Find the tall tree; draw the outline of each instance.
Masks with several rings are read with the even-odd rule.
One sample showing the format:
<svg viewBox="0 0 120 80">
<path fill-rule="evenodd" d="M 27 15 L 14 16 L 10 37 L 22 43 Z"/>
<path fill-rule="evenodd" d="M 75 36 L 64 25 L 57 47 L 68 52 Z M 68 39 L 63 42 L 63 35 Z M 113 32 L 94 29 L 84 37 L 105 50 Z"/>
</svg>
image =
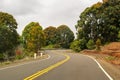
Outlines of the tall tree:
<svg viewBox="0 0 120 80">
<path fill-rule="evenodd" d="M 57 29 L 57 37 L 58 41 L 57 39 L 58 43 L 62 46 L 61 47 L 65 48 L 69 48 L 70 47 L 70 43 L 74 40 L 74 34 L 67 25 L 60 25 Z"/>
<path fill-rule="evenodd" d="M 10 14 L 2 12 L 0 12 L 0 53 L 6 53 L 9 57 L 9 55 L 13 55 L 13 51 L 15 47 L 19 44 L 19 36 L 16 30 L 17 28 L 17 23 L 13 16 Z"/>
<path fill-rule="evenodd" d="M 29 51 L 36 52 L 41 49 L 41 48 L 45 43 L 45 38 L 43 30 L 42 32 L 42 27 L 40 26 L 38 22 L 32 22 L 28 24 L 25 28 L 22 34 L 24 47 L 26 49 Z"/>
<path fill-rule="evenodd" d="M 98 39 L 98 38 L 102 40 L 102 43 L 110 42 L 113 41 L 117 41 L 118 39 L 118 33 L 120 30 L 120 18 L 119 20 L 120 14 L 119 15 L 120 9 L 120 0 L 104 0 L 104 3 L 101 3 L 99 2 L 88 8 L 80 15 L 80 21 L 79 19 L 76 26 L 78 33 L 77 32 L 79 40 L 81 38 L 85 38 L 88 42 L 91 39 L 95 41 Z"/>
<path fill-rule="evenodd" d="M 44 32 L 46 37 L 46 45 L 55 44 L 56 44 L 57 40 L 56 42 L 57 38 L 56 36 L 57 30 L 55 27 L 51 26 L 50 26 L 48 27 L 45 29 L 44 28 Z"/>
<path fill-rule="evenodd" d="M 85 38 L 88 42 L 90 38 L 91 39 L 96 40 L 97 38 L 97 36 L 98 38 L 100 34 L 98 29 L 99 29 L 98 25 L 99 27 L 98 23 L 99 24 L 98 20 L 99 22 L 98 16 L 96 14 L 100 13 L 96 10 L 103 4 L 99 2 L 96 4 L 95 4 L 91 7 L 86 8 L 83 13 L 82 12 L 80 16 L 80 20 L 78 20 L 76 27 L 76 28 L 78 32 L 77 35 L 78 33 L 78 38 L 80 39 Z"/>
</svg>

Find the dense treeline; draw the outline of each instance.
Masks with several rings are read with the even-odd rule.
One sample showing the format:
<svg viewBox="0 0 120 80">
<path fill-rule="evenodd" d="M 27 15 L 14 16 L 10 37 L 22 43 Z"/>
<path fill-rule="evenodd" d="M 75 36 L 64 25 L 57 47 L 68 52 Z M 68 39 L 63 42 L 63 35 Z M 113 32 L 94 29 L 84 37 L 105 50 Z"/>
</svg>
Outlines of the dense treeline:
<svg viewBox="0 0 120 80">
<path fill-rule="evenodd" d="M 17 28 L 17 23 L 13 16 L 7 13 L 1 12 L 0 13 L 0 59 L 4 59 L 3 58 L 7 60 L 9 59 L 9 56 L 15 55 L 14 52 L 15 47 L 16 48 L 19 43 L 19 36 L 16 30 Z"/>
<path fill-rule="evenodd" d="M 53 45 L 53 48 L 69 48 L 70 47 L 70 43 L 74 40 L 74 34 L 67 25 L 61 25 L 56 28 L 51 26 L 45 29 L 44 32 L 46 36 L 46 44 L 47 46 L 52 45 Z"/>
<path fill-rule="evenodd" d="M 77 41 L 74 41 L 73 44 L 71 47 L 73 50 L 74 48 L 75 47 L 77 48 L 75 50 L 81 51 L 80 50 L 88 48 L 88 49 L 92 49 L 96 48 L 93 46 L 97 43 L 102 44 L 104 44 L 115 41 L 119 41 L 120 39 L 120 13 L 119 15 L 120 11 L 120 0 L 103 0 L 103 2 L 99 2 L 95 4 L 90 7 L 87 8 L 81 13 L 80 18 L 77 22 L 76 28 L 77 30 Z M 75 46 L 75 44 L 77 45 Z M 82 48 L 81 46 L 82 44 Z M 73 46 L 74 46 L 73 48 L 72 46 Z M 77 43 L 79 44 L 77 44 L 76 43 Z"/>
<path fill-rule="evenodd" d="M 15 59 L 19 59 L 23 58 L 27 56 L 32 57 L 34 53 L 38 53 L 44 46 L 55 45 L 51 48 L 69 48 L 70 44 L 74 39 L 74 35 L 72 31 L 71 31 L 67 25 L 62 25 L 57 28 L 55 27 L 50 26 L 43 30 L 42 26 L 37 22 L 31 22 L 27 25 L 25 27 L 22 33 L 22 36 L 19 35 L 16 30 L 17 28 L 17 23 L 14 17 L 10 14 L 4 12 L 0 12 L 0 60 L 6 60 Z"/>
</svg>

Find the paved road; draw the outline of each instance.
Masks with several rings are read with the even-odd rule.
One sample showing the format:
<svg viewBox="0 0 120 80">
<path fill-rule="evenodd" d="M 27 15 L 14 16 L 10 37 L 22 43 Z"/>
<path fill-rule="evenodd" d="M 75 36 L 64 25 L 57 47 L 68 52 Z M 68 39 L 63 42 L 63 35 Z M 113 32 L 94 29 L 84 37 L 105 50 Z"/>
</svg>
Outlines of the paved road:
<svg viewBox="0 0 120 80">
<path fill-rule="evenodd" d="M 73 54 L 69 53 L 70 54 L 66 54 L 70 56 L 70 59 L 66 62 L 58 67 L 46 73 L 39 77 L 35 78 L 35 80 L 109 80 L 108 78 L 99 67 L 96 63 L 96 62 L 91 59 L 91 58 L 81 55 L 77 54 Z M 25 64 L 20 66 L 9 68 L 4 69 L 0 69 L 0 80 L 22 80 L 27 77 L 33 74 L 50 66 L 65 59 L 66 57 L 62 55 L 56 54 L 53 53 L 63 53 L 63 51 L 59 50 L 57 51 L 48 51 L 48 52 L 51 57 L 51 58 L 45 60 L 32 62 L 33 63 Z"/>
</svg>

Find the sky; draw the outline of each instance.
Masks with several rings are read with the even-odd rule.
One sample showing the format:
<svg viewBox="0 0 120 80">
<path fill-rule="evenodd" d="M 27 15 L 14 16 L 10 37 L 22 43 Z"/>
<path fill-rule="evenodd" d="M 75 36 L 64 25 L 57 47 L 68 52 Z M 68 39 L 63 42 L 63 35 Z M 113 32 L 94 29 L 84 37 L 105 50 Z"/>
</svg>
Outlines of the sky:
<svg viewBox="0 0 120 80">
<path fill-rule="evenodd" d="M 44 30 L 47 27 L 52 26 L 57 27 L 63 24 L 67 25 L 75 34 L 76 32 L 75 25 L 77 24 L 77 20 L 79 20 L 79 17 L 81 13 L 82 12 L 88 7 L 98 2 L 99 1 L 103 1 L 101 0 L 1 0 L 0 3 L 0 11 L 5 12 L 6 12 L 13 15 L 16 20 L 18 24 L 18 28 L 17 30 L 20 35 L 22 34 L 22 32 L 26 25 L 30 23 L 31 22 L 39 22 L 39 23 L 43 28 Z"/>
</svg>

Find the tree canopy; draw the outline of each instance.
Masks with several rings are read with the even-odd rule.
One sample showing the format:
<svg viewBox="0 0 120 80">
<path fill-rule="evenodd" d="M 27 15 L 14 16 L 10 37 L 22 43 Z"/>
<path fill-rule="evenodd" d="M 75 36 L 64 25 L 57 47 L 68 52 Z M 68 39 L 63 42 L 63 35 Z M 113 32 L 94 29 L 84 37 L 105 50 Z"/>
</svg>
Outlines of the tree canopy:
<svg viewBox="0 0 120 80">
<path fill-rule="evenodd" d="M 46 45 L 55 44 L 56 44 L 57 40 L 57 34 L 56 36 L 57 31 L 56 27 L 50 26 L 46 28 L 45 27 L 44 31 L 46 38 Z"/>
<path fill-rule="evenodd" d="M 99 2 L 90 7 L 86 8 L 84 12 L 83 10 L 83 14 L 82 12 L 80 16 L 80 20 L 78 20 L 76 27 L 77 31 L 78 31 L 77 35 L 78 39 L 80 39 L 85 38 L 88 42 L 91 39 L 95 41 L 99 38 L 102 42 L 103 44 L 107 42 L 116 41 L 118 41 L 118 34 L 120 30 L 120 13 L 119 15 L 120 11 L 120 0 L 104 0 L 104 3 Z"/>
<path fill-rule="evenodd" d="M 45 38 L 43 30 L 42 32 L 42 27 L 40 26 L 38 22 L 32 22 L 28 24 L 23 31 L 22 35 L 24 47 L 26 49 L 29 51 L 37 52 L 37 51 L 41 49 L 41 48 L 45 43 Z"/>
<path fill-rule="evenodd" d="M 16 30 L 17 28 L 17 23 L 13 16 L 10 14 L 2 12 L 0 12 L 0 53 L 10 53 L 10 51 L 12 51 L 19 43 L 19 36 Z"/>
<path fill-rule="evenodd" d="M 84 47 L 85 50 L 87 48 L 92 49 L 92 45 L 93 47 L 95 42 L 98 50 L 99 46 L 100 47 L 101 44 L 109 43 L 109 42 L 120 41 L 120 13 L 119 15 L 120 11 L 120 0 L 103 0 L 103 2 L 99 2 L 95 4 L 94 4 L 90 7 L 86 8 L 81 14 L 79 17 L 80 18 L 77 22 L 77 25 L 75 26 L 77 30 L 77 40 L 80 41 L 84 39 L 86 40 L 86 43 L 83 45 Z M 98 46 L 98 42 L 100 43 L 100 45 L 99 44 Z"/>
<path fill-rule="evenodd" d="M 74 40 L 74 34 L 67 25 L 60 25 L 57 29 L 57 40 L 58 42 L 57 43 L 61 45 L 61 47 L 65 48 L 69 48 L 70 47 L 70 43 Z"/>
</svg>

